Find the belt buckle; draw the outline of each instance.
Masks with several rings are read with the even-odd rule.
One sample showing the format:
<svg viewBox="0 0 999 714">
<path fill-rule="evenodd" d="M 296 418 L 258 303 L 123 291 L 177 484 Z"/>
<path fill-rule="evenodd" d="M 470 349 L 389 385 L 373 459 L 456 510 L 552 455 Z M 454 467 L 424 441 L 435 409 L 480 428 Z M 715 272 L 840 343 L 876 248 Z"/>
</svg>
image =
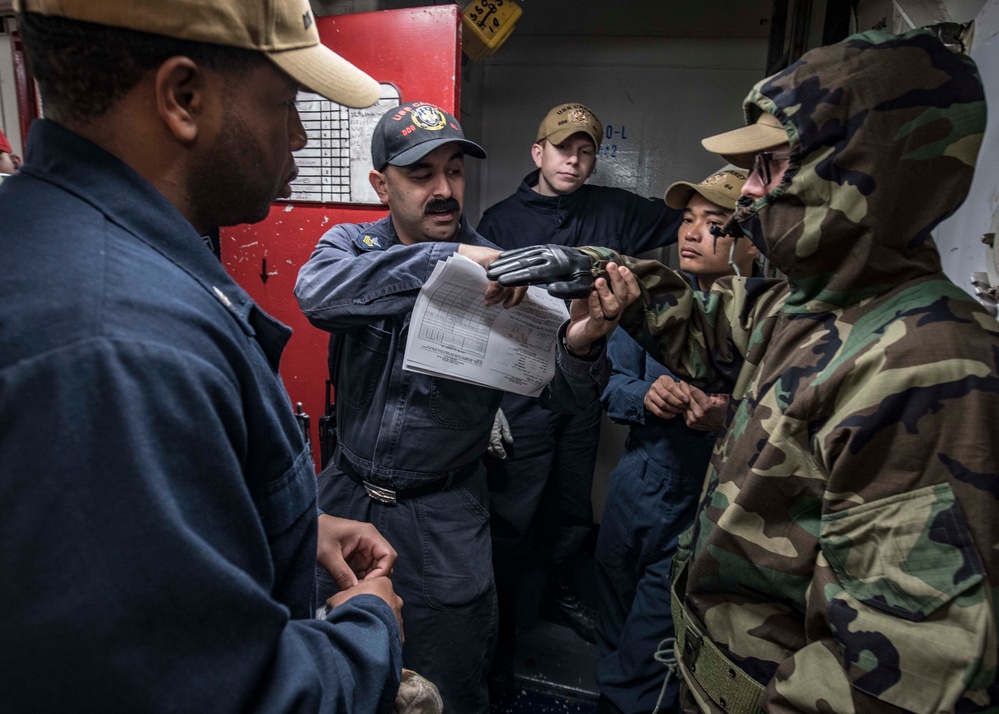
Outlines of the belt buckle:
<svg viewBox="0 0 999 714">
<path fill-rule="evenodd" d="M 693 674 L 696 670 L 696 664 L 703 641 L 703 635 L 688 624 L 688 628 L 685 634 L 682 656 L 683 665 Z"/>
<path fill-rule="evenodd" d="M 392 489 L 378 486 L 367 481 L 361 481 L 364 487 L 368 496 L 375 500 L 388 505 L 395 505 L 397 502 L 396 492 Z"/>
</svg>

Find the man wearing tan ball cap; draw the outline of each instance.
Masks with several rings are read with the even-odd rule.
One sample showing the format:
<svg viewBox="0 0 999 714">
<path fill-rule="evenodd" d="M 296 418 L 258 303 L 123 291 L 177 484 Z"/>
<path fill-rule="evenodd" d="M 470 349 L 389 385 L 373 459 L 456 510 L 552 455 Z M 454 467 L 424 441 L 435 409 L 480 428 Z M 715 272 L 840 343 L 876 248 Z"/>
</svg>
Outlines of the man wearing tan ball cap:
<svg viewBox="0 0 999 714">
<path fill-rule="evenodd" d="M 668 591 L 670 563 L 678 548 L 678 537 L 694 520 L 698 498 L 716 438 L 725 421 L 729 400 L 728 394 L 706 392 L 676 376 L 622 330 L 615 331 L 607 345 L 614 369 L 600 401 L 613 422 L 629 427 L 626 445 L 610 479 L 594 555 L 598 608 L 597 628 L 599 657 L 594 671 L 600 698 L 594 714 L 641 714 L 677 711 L 680 681 L 674 676 L 665 681 L 665 669 L 657 655 L 664 640 L 676 636 Z M 732 275 L 762 275 L 755 262 L 757 251 L 748 239 L 713 235 L 734 213 L 747 173 L 739 169 L 725 168 L 699 182 L 675 181 L 665 192 L 665 202 L 684 213 L 678 236 L 679 268 L 693 288 L 708 291 L 717 279 Z"/>
<path fill-rule="evenodd" d="M 748 276 L 754 272 L 757 249 L 748 239 L 724 235 L 715 236 L 711 231 L 721 229 L 731 217 L 747 178 L 746 172 L 738 169 L 722 169 L 698 183 L 676 182 L 669 186 L 664 196 L 666 204 L 684 212 L 683 224 L 678 235 L 678 257 L 680 270 L 696 277 L 697 288 L 708 291 L 716 279 L 727 275 Z"/>
<path fill-rule="evenodd" d="M 580 133 L 584 134 L 592 139 L 595 151 L 599 151 L 604 134 L 603 125 L 593 112 L 583 104 L 577 103 L 567 103 L 552 108 L 541 122 L 537 134 L 536 145 L 546 141 L 557 146 L 575 134 Z"/>
<path fill-rule="evenodd" d="M 397 553 L 373 526 L 318 514 L 313 463 L 276 370 L 291 330 L 264 313 L 207 250 L 201 237 L 221 226 L 260 221 L 297 174 L 293 153 L 308 141 L 294 102 L 302 86 L 349 106 L 366 106 L 378 98 L 378 83 L 321 45 L 307 0 L 15 0 L 18 25 L 47 113 L 31 125 L 24 166 L 0 185 L 0 215 L 6 264 L 17 267 L 0 284 L 0 465 L 0 572 L 7 587 L 0 587 L 0 711 L 243 712 L 313 711 L 373 714 L 391 711 L 401 682 L 401 602 L 389 578 Z M 316 562 L 333 574 L 340 588 L 326 616 L 316 619 Z M 38 449 L 39 434 L 58 434 L 58 443 Z"/>
<path fill-rule="evenodd" d="M 545 619 L 570 628 L 584 640 L 595 641 L 593 608 L 577 591 L 572 566 L 592 527 L 592 477 L 597 455 L 601 417 L 599 403 L 575 415 L 555 414 L 536 405 L 532 398 L 507 394 L 497 415 L 490 454 L 497 457 L 488 459 L 493 560 L 500 610 L 500 635 L 491 675 L 493 698 L 500 701 L 512 688 L 515 619 L 514 599 L 526 557 L 534 550 L 534 532 L 540 534 L 539 550 L 548 554 L 548 574 L 538 613 Z M 682 212 L 668 207 L 661 198 L 647 198 L 617 187 L 590 184 L 606 129 L 591 109 L 580 102 L 563 102 L 552 107 L 542 118 L 529 151 L 537 170 L 525 177 L 514 194 L 486 209 L 477 229 L 481 234 L 504 250 L 549 243 L 567 246 L 601 245 L 634 255 L 675 242 Z M 547 513 L 541 512 L 546 488 L 556 505 Z M 539 529 L 539 523 L 555 525 Z"/>
</svg>

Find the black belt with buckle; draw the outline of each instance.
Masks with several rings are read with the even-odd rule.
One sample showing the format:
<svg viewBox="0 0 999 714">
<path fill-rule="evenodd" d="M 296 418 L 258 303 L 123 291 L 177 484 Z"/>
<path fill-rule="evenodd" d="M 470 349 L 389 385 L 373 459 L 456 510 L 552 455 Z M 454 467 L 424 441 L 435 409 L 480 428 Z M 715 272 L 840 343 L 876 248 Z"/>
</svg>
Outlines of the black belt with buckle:
<svg viewBox="0 0 999 714">
<path fill-rule="evenodd" d="M 427 495 L 458 486 L 474 474 L 479 469 L 479 462 L 475 461 L 447 475 L 412 487 L 399 489 L 379 485 L 365 479 L 359 474 L 345 457 L 341 454 L 337 464 L 347 477 L 364 488 L 368 496 L 379 502 L 392 505 L 399 501 Z"/>
</svg>

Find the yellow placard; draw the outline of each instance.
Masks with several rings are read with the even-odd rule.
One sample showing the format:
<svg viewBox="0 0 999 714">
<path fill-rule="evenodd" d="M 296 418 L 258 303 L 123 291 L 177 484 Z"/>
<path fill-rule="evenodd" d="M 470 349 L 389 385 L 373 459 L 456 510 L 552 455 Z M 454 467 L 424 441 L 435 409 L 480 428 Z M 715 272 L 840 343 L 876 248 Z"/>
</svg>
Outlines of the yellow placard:
<svg viewBox="0 0 999 714">
<path fill-rule="evenodd" d="M 522 13 L 522 9 L 512 0 L 473 0 L 465 9 L 462 16 L 463 32 L 463 51 L 471 60 L 478 60 L 492 55 L 509 36 Z"/>
</svg>

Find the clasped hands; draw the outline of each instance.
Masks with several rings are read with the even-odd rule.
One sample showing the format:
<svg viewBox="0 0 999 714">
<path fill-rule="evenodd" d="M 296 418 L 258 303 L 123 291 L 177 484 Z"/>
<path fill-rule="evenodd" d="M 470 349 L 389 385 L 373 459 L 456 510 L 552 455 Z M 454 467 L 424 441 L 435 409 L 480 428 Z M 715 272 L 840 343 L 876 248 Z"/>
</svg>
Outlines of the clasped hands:
<svg viewBox="0 0 999 714">
<path fill-rule="evenodd" d="M 663 419 L 670 419 L 682 415 L 687 426 L 693 429 L 704 431 L 718 431 L 724 424 L 728 406 L 728 396 L 724 394 L 708 394 L 696 387 L 667 375 L 662 375 L 650 387 L 644 399 L 644 406 L 653 415 Z"/>
<path fill-rule="evenodd" d="M 357 595 L 367 593 L 379 597 L 391 607 L 399 624 L 400 634 L 403 630 L 402 611 L 403 601 L 394 591 L 390 578 L 397 553 L 391 545 L 372 524 L 319 514 L 318 522 L 317 562 L 330 573 L 339 588 L 338 592 L 325 602 L 331 610 Z"/>
</svg>

